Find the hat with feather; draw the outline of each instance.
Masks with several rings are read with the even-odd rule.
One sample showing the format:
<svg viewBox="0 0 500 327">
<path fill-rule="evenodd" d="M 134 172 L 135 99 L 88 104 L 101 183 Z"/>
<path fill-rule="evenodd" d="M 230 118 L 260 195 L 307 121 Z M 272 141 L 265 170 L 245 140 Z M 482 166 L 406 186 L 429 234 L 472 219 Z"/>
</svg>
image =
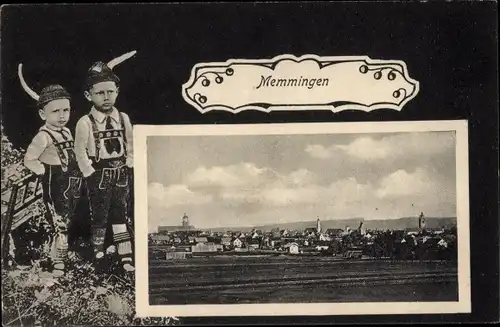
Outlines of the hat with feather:
<svg viewBox="0 0 500 327">
<path fill-rule="evenodd" d="M 56 84 L 52 84 L 45 87 L 41 90 L 40 94 L 38 94 L 32 89 L 28 86 L 24 78 L 22 68 L 22 63 L 18 65 L 18 76 L 20 80 L 22 86 L 25 91 L 29 95 L 35 100 L 36 100 L 39 108 L 43 108 L 46 104 L 52 101 L 60 99 L 66 99 L 70 100 L 71 96 L 63 86 Z"/>
<path fill-rule="evenodd" d="M 120 80 L 112 70 L 114 67 L 135 55 L 137 51 L 135 50 L 124 54 L 108 62 L 107 64 L 101 61 L 96 62 L 90 67 L 88 71 L 85 85 L 87 89 L 91 87 L 95 84 L 102 82 L 110 81 L 114 82 L 118 84 Z"/>
</svg>

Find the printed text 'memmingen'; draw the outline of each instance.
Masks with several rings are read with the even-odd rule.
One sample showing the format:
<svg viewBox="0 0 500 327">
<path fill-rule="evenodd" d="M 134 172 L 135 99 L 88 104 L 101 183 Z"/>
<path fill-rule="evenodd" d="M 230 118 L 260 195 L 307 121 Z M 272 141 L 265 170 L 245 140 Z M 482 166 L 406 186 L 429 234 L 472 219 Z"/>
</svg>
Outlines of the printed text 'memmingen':
<svg viewBox="0 0 500 327">
<path fill-rule="evenodd" d="M 299 78 L 275 78 L 270 75 L 266 77 L 262 75 L 261 77 L 260 84 L 255 88 L 258 89 L 264 87 L 306 87 L 311 90 L 314 87 L 323 87 L 328 86 L 329 80 L 328 78 L 303 78 L 302 76 Z"/>
</svg>

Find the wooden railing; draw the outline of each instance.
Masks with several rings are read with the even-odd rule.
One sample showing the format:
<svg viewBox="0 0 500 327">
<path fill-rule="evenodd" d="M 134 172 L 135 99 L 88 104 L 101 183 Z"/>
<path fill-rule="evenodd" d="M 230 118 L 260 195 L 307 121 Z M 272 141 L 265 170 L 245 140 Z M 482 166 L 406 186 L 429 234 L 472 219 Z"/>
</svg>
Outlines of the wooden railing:
<svg viewBox="0 0 500 327">
<path fill-rule="evenodd" d="M 42 196 L 41 177 L 31 174 L 14 183 L 12 187 L 2 193 L 1 231 L 2 253 L 2 259 L 5 264 L 8 257 L 9 249 L 9 234 L 29 219 L 33 217 L 33 212 L 27 210 L 31 205 L 38 201 L 42 201 Z"/>
</svg>

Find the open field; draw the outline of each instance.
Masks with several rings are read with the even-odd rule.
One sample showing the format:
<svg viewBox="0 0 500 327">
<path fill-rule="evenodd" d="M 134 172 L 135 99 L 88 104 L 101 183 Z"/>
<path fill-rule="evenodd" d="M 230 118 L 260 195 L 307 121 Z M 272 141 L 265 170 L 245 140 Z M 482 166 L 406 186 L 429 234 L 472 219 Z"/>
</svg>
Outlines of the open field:
<svg viewBox="0 0 500 327">
<path fill-rule="evenodd" d="M 151 260 L 149 266 L 150 305 L 183 304 L 277 303 L 310 302 L 432 301 L 458 301 L 457 267 L 455 262 L 425 261 L 345 261 L 327 257 L 293 257 L 287 256 L 271 257 L 267 256 L 249 257 L 240 256 L 230 257 L 218 257 L 196 258 L 175 261 Z"/>
</svg>

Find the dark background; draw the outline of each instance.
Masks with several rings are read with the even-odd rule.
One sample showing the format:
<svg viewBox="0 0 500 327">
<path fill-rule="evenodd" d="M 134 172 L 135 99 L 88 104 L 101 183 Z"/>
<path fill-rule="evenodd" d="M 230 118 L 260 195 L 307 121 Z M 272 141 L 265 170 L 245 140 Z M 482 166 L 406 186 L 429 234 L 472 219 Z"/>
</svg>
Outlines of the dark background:
<svg viewBox="0 0 500 327">
<path fill-rule="evenodd" d="M 467 119 L 469 123 L 471 261 L 473 313 L 469 315 L 369 316 L 243 318 L 181 318 L 182 323 L 190 324 L 229 323 L 243 324 L 286 323 L 409 322 L 498 320 L 499 305 L 498 206 L 498 154 L 497 3 L 492 1 L 425 2 L 261 3 L 238 4 L 234 3 L 139 5 L 78 5 L 12 6 L 2 7 L 1 26 L 1 112 L 6 134 L 16 147 L 25 148 L 41 125 L 35 102 L 22 89 L 17 76 L 17 64 L 23 62 L 26 82 L 38 92 L 49 83 L 63 84 L 73 96 L 71 121 L 68 126 L 73 129 L 78 118 L 88 112 L 89 106 L 83 95 L 82 87 L 87 69 L 96 61 L 108 61 L 128 51 L 137 50 L 137 55 L 113 69 L 122 81 L 117 107 L 129 114 L 134 124 L 207 124 L 429 120 Z M 327 111 L 265 113 L 256 111 L 247 111 L 236 114 L 216 111 L 202 114 L 185 102 L 181 95 L 181 86 L 188 80 L 193 66 L 200 62 L 222 62 L 232 58 L 260 59 L 271 58 L 281 54 L 333 56 L 366 55 L 373 59 L 394 59 L 406 62 L 410 76 L 420 82 L 420 93 L 399 112 L 391 110 L 378 110 L 368 113 L 357 111 L 334 113 Z"/>
</svg>

